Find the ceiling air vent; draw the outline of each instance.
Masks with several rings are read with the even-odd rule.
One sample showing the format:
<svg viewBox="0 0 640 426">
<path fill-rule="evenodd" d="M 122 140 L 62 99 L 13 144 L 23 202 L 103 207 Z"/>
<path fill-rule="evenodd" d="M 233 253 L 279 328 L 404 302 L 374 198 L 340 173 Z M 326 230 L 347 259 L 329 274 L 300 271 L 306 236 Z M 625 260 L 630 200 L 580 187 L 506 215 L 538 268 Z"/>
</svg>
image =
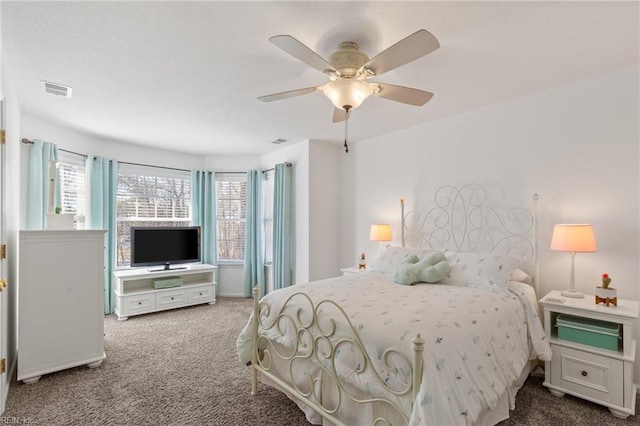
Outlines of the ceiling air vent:
<svg viewBox="0 0 640 426">
<path fill-rule="evenodd" d="M 275 139 L 270 141 L 271 144 L 275 144 L 277 145 L 282 144 L 288 141 L 287 139 L 281 138 L 277 138 Z"/>
<path fill-rule="evenodd" d="M 66 86 L 62 84 L 49 82 L 48 81 L 40 80 L 42 91 L 46 93 L 67 98 L 71 98 L 72 94 L 72 89 L 70 86 Z"/>
</svg>

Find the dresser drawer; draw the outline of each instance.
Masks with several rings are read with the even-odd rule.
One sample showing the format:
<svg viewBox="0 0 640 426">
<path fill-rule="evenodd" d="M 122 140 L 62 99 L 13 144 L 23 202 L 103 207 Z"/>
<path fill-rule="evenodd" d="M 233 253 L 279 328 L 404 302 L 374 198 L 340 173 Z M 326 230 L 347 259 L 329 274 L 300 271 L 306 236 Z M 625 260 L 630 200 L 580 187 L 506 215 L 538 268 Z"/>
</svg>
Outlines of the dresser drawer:
<svg viewBox="0 0 640 426">
<path fill-rule="evenodd" d="M 205 303 L 214 300 L 214 285 L 209 285 L 191 289 L 189 289 L 189 303 L 195 304 L 198 303 Z"/>
<path fill-rule="evenodd" d="M 622 361 L 557 345 L 552 345 L 553 356 L 551 363 L 551 369 L 552 383 L 565 389 L 609 403 L 622 406 L 624 402 L 623 385 L 622 387 L 624 367 Z"/>
<path fill-rule="evenodd" d="M 157 294 L 157 306 L 158 310 L 173 308 L 178 306 L 182 306 L 187 304 L 187 290 L 175 290 L 173 291 L 162 292 Z"/>
<path fill-rule="evenodd" d="M 141 295 L 124 296 L 123 301 L 123 312 L 120 314 L 123 316 L 134 315 L 136 314 L 150 312 L 156 309 L 156 294 L 143 294 Z"/>
</svg>

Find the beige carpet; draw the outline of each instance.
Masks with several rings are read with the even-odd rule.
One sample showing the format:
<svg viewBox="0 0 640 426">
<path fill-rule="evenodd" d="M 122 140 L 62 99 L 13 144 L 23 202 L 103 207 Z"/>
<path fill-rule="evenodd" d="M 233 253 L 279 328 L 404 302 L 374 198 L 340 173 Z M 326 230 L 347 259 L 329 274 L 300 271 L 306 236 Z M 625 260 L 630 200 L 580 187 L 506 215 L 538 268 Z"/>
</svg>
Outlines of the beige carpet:
<svg viewBox="0 0 640 426">
<path fill-rule="evenodd" d="M 248 318 L 252 304 L 250 299 L 219 298 L 218 303 L 140 316 L 119 323 L 113 314 L 105 318 L 105 346 L 107 358 L 97 370 L 80 367 L 46 375 L 36 384 L 28 385 L 14 381 L 11 386 L 5 411 L 0 419 L 1 423 L 52 425 L 258 425 L 291 426 L 308 424 L 298 407 L 277 390 L 261 385 L 258 396 L 250 396 L 250 373 L 248 368 L 238 364 L 234 341 Z M 561 399 L 552 396 L 541 384 L 541 378 L 531 377 L 517 395 L 517 407 L 511 418 L 500 425 L 640 425 L 640 415 L 623 420 L 612 417 L 606 408 L 568 396 Z"/>
</svg>

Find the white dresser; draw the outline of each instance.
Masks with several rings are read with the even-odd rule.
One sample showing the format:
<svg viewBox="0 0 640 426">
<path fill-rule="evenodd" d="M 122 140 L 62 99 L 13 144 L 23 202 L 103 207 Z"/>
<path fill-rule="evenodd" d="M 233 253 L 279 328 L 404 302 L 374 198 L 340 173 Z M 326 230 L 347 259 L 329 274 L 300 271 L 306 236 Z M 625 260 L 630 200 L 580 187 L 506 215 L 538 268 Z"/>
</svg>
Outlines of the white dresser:
<svg viewBox="0 0 640 426">
<path fill-rule="evenodd" d="M 21 230 L 19 235 L 18 332 L 18 364 L 17 379 L 29 383 L 36 383 L 43 374 L 87 364 L 90 368 L 98 367 L 105 358 L 104 347 L 104 236 L 105 230 Z"/>
</svg>

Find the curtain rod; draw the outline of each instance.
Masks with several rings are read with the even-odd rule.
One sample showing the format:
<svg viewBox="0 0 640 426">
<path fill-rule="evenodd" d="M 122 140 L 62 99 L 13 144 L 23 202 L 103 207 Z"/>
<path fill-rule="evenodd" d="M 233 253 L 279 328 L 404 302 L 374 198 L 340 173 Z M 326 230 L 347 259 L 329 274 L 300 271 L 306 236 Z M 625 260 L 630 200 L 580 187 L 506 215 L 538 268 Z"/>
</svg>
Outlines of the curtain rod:
<svg viewBox="0 0 640 426">
<path fill-rule="evenodd" d="M 272 168 L 264 170 L 262 170 L 262 173 L 264 173 L 275 170 L 275 167 Z M 292 167 L 293 165 L 293 164 L 289 162 L 286 162 L 284 163 L 286 167 Z"/>
<path fill-rule="evenodd" d="M 58 150 L 64 152 L 80 156 L 86 158 L 87 158 L 87 155 L 64 149 L 60 148 L 58 148 Z M 28 139 L 24 138 L 22 138 L 21 142 L 24 144 L 33 144 L 34 142 Z"/>
<path fill-rule="evenodd" d="M 189 172 L 192 170 L 186 169 L 174 168 L 170 167 L 162 166 L 151 165 L 139 163 L 135 163 L 122 161 L 117 161 L 122 164 L 150 167 L 164 169 L 180 171 Z M 81 156 L 88 159 L 88 155 L 79 153 L 72 151 L 60 148 L 57 150 Z M 223 172 L 216 172 L 216 173 L 239 174 L 246 174 L 246 171 L 227 171 Z M 34 142 L 26 138 L 22 138 L 21 141 L 24 144 L 34 144 Z M 288 167 L 292 167 L 292 163 L 287 162 L 284 164 Z M 274 168 L 270 168 L 272 169 L 263 170 L 262 173 L 274 170 Z"/>
</svg>

